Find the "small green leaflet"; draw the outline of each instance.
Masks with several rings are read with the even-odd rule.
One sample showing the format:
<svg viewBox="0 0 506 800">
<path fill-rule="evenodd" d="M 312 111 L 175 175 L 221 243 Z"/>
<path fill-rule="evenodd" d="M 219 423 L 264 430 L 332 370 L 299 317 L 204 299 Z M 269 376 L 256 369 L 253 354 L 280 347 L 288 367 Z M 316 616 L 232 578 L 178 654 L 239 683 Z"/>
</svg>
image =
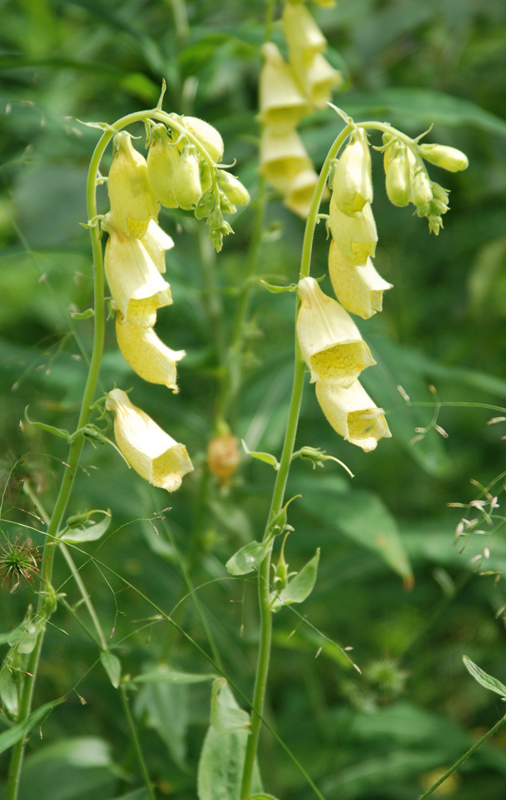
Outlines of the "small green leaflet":
<svg viewBox="0 0 506 800">
<path fill-rule="evenodd" d="M 22 723 L 17 724 L 0 734 L 0 753 L 4 752 L 26 736 L 33 727 L 41 721 L 46 714 L 56 706 L 64 702 L 65 698 L 59 698 L 40 707 L 30 714 L 28 718 Z"/>
<path fill-rule="evenodd" d="M 248 713 L 239 707 L 230 688 L 225 678 L 217 678 L 213 683 L 211 699 L 211 725 L 217 733 L 225 734 L 237 731 L 245 730 L 249 730 L 250 726 L 250 718 Z"/>
<path fill-rule="evenodd" d="M 320 553 L 320 549 L 317 549 L 315 556 L 302 568 L 300 572 L 291 579 L 286 587 L 278 594 L 273 594 L 273 610 L 279 610 L 282 606 L 294 603 L 301 603 L 310 595 L 314 587 L 316 580 Z"/>
<path fill-rule="evenodd" d="M 227 562 L 225 566 L 229 573 L 236 576 L 247 574 L 257 570 L 267 555 L 270 546 L 269 542 L 261 543 L 254 541 L 244 546 L 231 557 Z"/>
<path fill-rule="evenodd" d="M 484 671 L 465 655 L 463 655 L 463 661 L 466 668 L 473 678 L 481 685 L 485 688 L 500 695 L 502 700 L 506 702 L 506 686 L 497 679 L 491 676 Z"/>
<path fill-rule="evenodd" d="M 279 463 L 273 454 L 264 452 L 260 452 L 250 451 L 245 442 L 241 440 L 244 449 L 246 453 L 252 457 L 264 462 L 274 467 L 276 471 L 279 469 Z"/>
<path fill-rule="evenodd" d="M 102 651 L 100 655 L 100 659 L 103 666 L 109 677 L 114 688 L 118 688 L 121 680 L 121 662 L 114 654 L 107 650 L 108 651 Z"/>
</svg>

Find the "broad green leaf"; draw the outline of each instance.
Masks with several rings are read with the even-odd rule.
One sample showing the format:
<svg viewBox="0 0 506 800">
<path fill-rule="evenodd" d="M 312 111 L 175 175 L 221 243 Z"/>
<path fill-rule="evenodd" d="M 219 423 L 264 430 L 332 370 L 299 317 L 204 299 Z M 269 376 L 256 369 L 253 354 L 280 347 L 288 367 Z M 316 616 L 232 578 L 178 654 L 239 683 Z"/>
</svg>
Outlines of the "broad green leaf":
<svg viewBox="0 0 506 800">
<path fill-rule="evenodd" d="M 233 731 L 244 730 L 249 730 L 250 726 L 250 718 L 248 713 L 239 707 L 230 688 L 225 678 L 217 678 L 213 683 L 211 699 L 211 725 L 219 734 L 226 734 Z"/>
<path fill-rule="evenodd" d="M 151 672 L 144 673 L 135 677 L 132 682 L 137 683 L 161 682 L 171 684 L 188 684 L 205 682 L 216 679 L 216 674 L 209 674 L 187 673 L 174 671 L 162 665 L 159 669 Z"/>
<path fill-rule="evenodd" d="M 68 543 L 82 543 L 90 541 L 95 541 L 101 538 L 107 530 L 111 521 L 111 513 L 108 511 L 94 511 L 88 513 L 99 513 L 103 514 L 103 518 L 100 522 L 89 525 L 84 525 L 80 527 L 74 527 L 68 528 L 64 534 L 60 537 L 61 541 Z"/>
<path fill-rule="evenodd" d="M 247 544 L 234 554 L 226 563 L 226 569 L 233 575 L 237 576 L 247 574 L 258 569 L 265 558 L 270 547 L 270 543 L 260 543 L 255 541 Z"/>
<path fill-rule="evenodd" d="M 108 650 L 106 651 L 102 651 L 100 655 L 100 659 L 103 666 L 109 677 L 114 688 L 118 688 L 121 678 L 121 663 L 118 657 L 116 656 Z"/>
<path fill-rule="evenodd" d="M 502 699 L 506 701 L 506 686 L 498 680 L 484 671 L 465 655 L 463 655 L 463 661 L 466 668 L 473 678 L 482 686 L 487 689 L 500 695 Z"/>
<path fill-rule="evenodd" d="M 278 595 L 274 595 L 275 598 L 273 606 L 276 609 L 289 604 L 303 602 L 311 593 L 316 581 L 320 550 L 317 549 L 316 555 L 303 567 L 299 573 L 289 580 L 288 584 Z"/>
<path fill-rule="evenodd" d="M 279 469 L 279 463 L 274 455 L 266 452 L 262 452 L 250 451 L 243 439 L 242 444 L 244 449 L 247 454 L 256 459 L 273 466 L 276 471 Z"/>
<path fill-rule="evenodd" d="M 59 698 L 59 699 L 45 704 L 32 712 L 24 722 L 17 724 L 0 734 L 0 753 L 4 752 L 26 736 L 32 728 L 42 720 L 48 712 L 58 705 L 64 702 L 65 698 Z"/>
</svg>

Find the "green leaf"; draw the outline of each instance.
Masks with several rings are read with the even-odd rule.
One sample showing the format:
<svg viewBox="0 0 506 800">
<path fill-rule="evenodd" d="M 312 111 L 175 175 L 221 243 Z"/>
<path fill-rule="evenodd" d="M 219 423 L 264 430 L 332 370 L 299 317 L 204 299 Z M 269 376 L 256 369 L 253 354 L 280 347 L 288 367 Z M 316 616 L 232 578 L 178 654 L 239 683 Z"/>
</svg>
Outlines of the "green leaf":
<svg viewBox="0 0 506 800">
<path fill-rule="evenodd" d="M 85 516 L 95 513 L 100 513 L 105 517 L 100 522 L 89 525 L 84 525 L 80 527 L 71 527 L 66 530 L 60 538 L 61 541 L 71 543 L 80 543 L 97 540 L 101 538 L 107 530 L 110 524 L 112 514 L 108 511 L 90 511 Z M 66 523 L 68 527 L 69 519 Z"/>
<path fill-rule="evenodd" d="M 247 454 L 254 458 L 273 466 L 276 471 L 279 469 L 279 463 L 275 457 L 275 456 L 269 453 L 263 452 L 250 451 L 247 446 L 243 439 L 242 444 L 244 449 Z"/>
<path fill-rule="evenodd" d="M 163 664 L 159 669 L 154 671 L 145 673 L 137 676 L 133 679 L 132 683 L 144 683 L 159 682 L 171 684 L 188 684 L 205 682 L 216 679 L 216 674 L 201 674 L 180 672 L 171 670 Z"/>
<path fill-rule="evenodd" d="M 274 599 L 273 608 L 278 609 L 285 605 L 303 602 L 311 593 L 314 587 L 316 581 L 320 552 L 318 548 L 315 556 L 302 568 L 300 572 L 291 579 L 286 587 L 278 594 L 274 594 Z"/>
<path fill-rule="evenodd" d="M 231 574 L 236 576 L 250 573 L 257 570 L 267 555 L 270 545 L 268 542 L 262 543 L 255 541 L 249 543 L 236 552 L 226 563 L 226 568 Z"/>
<path fill-rule="evenodd" d="M 114 654 L 109 651 L 102 651 L 100 655 L 100 659 L 103 666 L 109 677 L 114 688 L 118 688 L 121 678 L 121 662 Z"/>
<path fill-rule="evenodd" d="M 484 671 L 465 655 L 463 655 L 463 661 L 466 668 L 473 678 L 482 686 L 487 689 L 500 695 L 503 700 L 506 701 L 506 686 L 497 679 L 491 676 Z"/>
<path fill-rule="evenodd" d="M 225 678 L 217 678 L 213 683 L 211 699 L 211 725 L 219 734 L 226 734 L 234 731 L 245 730 L 249 730 L 250 726 L 250 718 L 248 713 L 239 707 L 232 692 L 229 687 Z"/>
<path fill-rule="evenodd" d="M 63 703 L 66 698 L 60 698 L 56 700 L 45 704 L 32 712 L 25 721 L 14 726 L 0 734 L 0 753 L 4 752 L 26 736 L 32 728 L 40 722 L 46 715 L 50 711 L 59 704 Z"/>
</svg>

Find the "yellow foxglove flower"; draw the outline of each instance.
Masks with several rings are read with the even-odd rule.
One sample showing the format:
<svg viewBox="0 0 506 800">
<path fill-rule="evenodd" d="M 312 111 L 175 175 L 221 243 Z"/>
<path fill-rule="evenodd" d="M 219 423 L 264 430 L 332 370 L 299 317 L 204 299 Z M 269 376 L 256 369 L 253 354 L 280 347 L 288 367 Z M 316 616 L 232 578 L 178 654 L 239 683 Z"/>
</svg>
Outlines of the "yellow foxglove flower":
<svg viewBox="0 0 506 800">
<path fill-rule="evenodd" d="M 166 433 L 144 412 L 132 404 L 126 393 L 119 389 L 115 389 L 107 395 L 106 408 L 115 412 L 114 432 L 117 445 L 126 460 L 135 471 L 154 486 L 163 488 L 170 492 L 177 490 L 181 484 L 183 476 L 194 469 L 184 445 L 178 443 Z"/>
<path fill-rule="evenodd" d="M 210 155 L 214 162 L 219 163 L 222 159 L 224 151 L 224 145 L 223 140 L 219 132 L 213 126 L 201 119 L 184 115 L 181 119 L 186 128 L 193 133 Z"/>
<path fill-rule="evenodd" d="M 299 173 L 314 168 L 300 138 L 295 130 L 280 131 L 272 126 L 265 126 L 262 132 L 260 147 L 260 172 L 273 187 L 283 194 L 287 194 L 294 179 Z"/>
<path fill-rule="evenodd" d="M 174 247 L 174 241 L 154 220 L 150 220 L 146 234 L 142 237 L 141 242 L 151 258 L 160 273 L 166 273 L 166 266 L 164 252 Z"/>
<path fill-rule="evenodd" d="M 269 125 L 274 125 L 279 129 L 293 128 L 303 116 L 311 113 L 311 105 L 301 92 L 290 67 L 285 61 L 275 44 L 270 42 L 263 45 L 264 64 L 260 75 L 259 92 L 260 118 L 263 123 Z"/>
<path fill-rule="evenodd" d="M 377 408 L 358 380 L 348 388 L 344 388 L 332 383 L 316 382 L 316 396 L 325 416 L 332 427 L 346 440 L 360 447 L 366 452 L 372 451 L 376 448 L 378 440 L 382 438 L 390 438 L 391 434 L 384 415 L 383 409 Z"/>
<path fill-rule="evenodd" d="M 362 370 L 375 363 L 368 346 L 364 341 L 355 323 L 345 310 L 334 300 L 323 293 L 315 279 L 307 276 L 298 283 L 298 291 L 301 303 L 297 318 L 297 335 L 301 353 L 311 371 L 311 382 L 333 382 L 346 388 L 355 382 Z"/>
<path fill-rule="evenodd" d="M 324 51 L 327 45 L 327 41 L 305 5 L 295 5 L 286 1 L 283 13 L 283 31 L 290 50 L 303 62 L 308 63 L 315 55 Z"/>
<path fill-rule="evenodd" d="M 178 161 L 173 183 L 174 195 L 176 199 L 178 206 L 185 210 L 191 210 L 196 206 L 202 194 L 202 189 L 200 179 L 200 170 L 196 147 L 192 145 L 185 145 Z"/>
<path fill-rule="evenodd" d="M 177 203 L 174 193 L 173 185 L 174 177 L 180 155 L 177 146 L 171 143 L 165 126 L 162 124 L 152 127 L 152 139 L 147 158 L 147 167 L 149 179 L 155 196 L 162 205 L 169 208 L 177 208 Z"/>
<path fill-rule="evenodd" d="M 111 228 L 105 251 L 104 266 L 107 279 L 115 307 L 129 320 L 145 327 L 150 327 L 156 323 L 156 309 L 172 304 L 172 299 L 169 284 L 164 280 L 142 243 L 137 239 L 126 236 Z"/>
<path fill-rule="evenodd" d="M 123 356 L 131 368 L 144 380 L 151 383 L 164 385 L 177 394 L 177 362 L 186 355 L 185 350 L 175 351 L 165 345 L 159 338 L 152 327 L 144 327 L 128 320 L 119 312 L 116 319 L 116 332 L 119 348 Z"/>
<path fill-rule="evenodd" d="M 346 310 L 365 319 L 372 317 L 375 313 L 382 310 L 383 292 L 393 287 L 379 275 L 369 258 L 364 266 L 355 266 L 341 254 L 335 242 L 332 240 L 329 252 L 329 273 L 333 288 L 338 300 Z"/>
<path fill-rule="evenodd" d="M 366 203 L 372 203 L 373 195 L 370 152 L 366 133 L 361 129 L 356 129 L 351 135 L 351 141 L 344 149 L 336 165 L 333 180 L 333 193 L 334 201 L 342 213 L 350 215 L 362 210 Z"/>
<path fill-rule="evenodd" d="M 324 108 L 331 99 L 332 90 L 342 84 L 343 80 L 342 73 L 331 66 L 321 53 L 317 53 L 310 62 L 306 62 L 299 58 L 298 54 L 294 51 L 290 50 L 290 63 L 298 79 L 303 90 L 310 102 L 318 108 Z"/>
<path fill-rule="evenodd" d="M 290 185 L 288 193 L 285 198 L 284 203 L 288 208 L 303 219 L 307 219 L 318 176 L 313 169 L 303 171 L 296 176 Z"/>
<path fill-rule="evenodd" d="M 468 167 L 469 162 L 467 156 L 461 151 L 453 147 L 436 144 L 420 144 L 419 149 L 420 155 L 427 161 L 448 171 L 453 172 L 464 170 Z"/>
<path fill-rule="evenodd" d="M 330 228 L 339 250 L 355 266 L 365 265 L 369 257 L 374 257 L 378 237 L 375 223 L 370 204 L 366 203 L 361 211 L 351 215 L 345 214 L 340 211 L 332 196 L 330 204 Z"/>
<path fill-rule="evenodd" d="M 120 131 L 115 138 L 118 148 L 112 163 L 108 179 L 108 189 L 111 206 L 111 210 L 116 225 L 122 233 L 141 239 L 145 235 L 150 220 L 158 218 L 159 205 L 149 181 L 146 161 L 142 155 L 133 147 L 130 135 L 124 131 Z"/>
</svg>

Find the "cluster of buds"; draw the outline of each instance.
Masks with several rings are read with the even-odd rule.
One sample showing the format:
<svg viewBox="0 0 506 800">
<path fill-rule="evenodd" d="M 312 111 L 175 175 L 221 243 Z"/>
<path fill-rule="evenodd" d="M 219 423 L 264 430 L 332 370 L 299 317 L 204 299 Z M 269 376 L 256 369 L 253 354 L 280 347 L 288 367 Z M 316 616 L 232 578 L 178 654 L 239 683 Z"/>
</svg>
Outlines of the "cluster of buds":
<svg viewBox="0 0 506 800">
<path fill-rule="evenodd" d="M 104 263 L 116 318 L 116 330 L 118 345 L 126 361 L 139 376 L 148 382 L 165 386 L 177 393 L 177 363 L 186 355 L 184 350 L 174 351 L 161 341 L 154 330 L 158 309 L 173 304 L 170 286 L 163 276 L 166 271 L 165 254 L 175 244 L 157 223 L 160 205 L 194 211 L 197 219 L 206 219 L 214 245 L 220 250 L 223 236 L 233 231 L 228 223 L 223 220 L 223 213 L 235 213 L 237 204 L 247 203 L 250 196 L 238 179 L 216 166 L 223 156 L 223 142 L 218 131 L 200 119 L 174 116 L 174 130 L 162 125 L 152 126 L 148 161 L 133 147 L 130 135 L 123 131 L 115 136 L 116 151 L 108 178 L 110 208 L 101 225 L 108 234 Z M 133 405 L 123 390 L 115 389 L 108 394 L 106 406 L 115 413 L 115 436 L 118 447 L 129 464 L 143 477 L 154 485 L 173 491 L 180 487 L 182 476 L 194 469 L 185 447 L 174 440 L 140 409 Z"/>
<path fill-rule="evenodd" d="M 383 136 L 384 163 L 386 179 L 386 189 L 388 197 L 394 205 L 403 207 L 411 203 L 416 207 L 416 212 L 419 217 L 426 217 L 429 225 L 429 231 L 437 235 L 443 226 L 442 217 L 448 210 L 448 191 L 430 179 L 424 161 L 427 161 L 451 172 L 461 171 L 467 168 L 468 160 L 464 153 L 455 148 L 437 144 L 409 144 L 386 132 Z"/>
<path fill-rule="evenodd" d="M 371 204 L 373 199 L 370 152 L 366 134 L 362 129 L 356 128 L 335 167 L 332 184 L 333 190 L 330 205 L 330 228 L 332 237 L 329 254 L 329 273 L 338 302 L 323 293 L 314 278 L 304 278 L 298 285 L 300 304 L 297 322 L 298 341 L 302 355 L 311 372 L 311 382 L 316 382 L 316 395 L 326 417 L 335 430 L 347 440 L 367 451 L 374 450 L 379 439 L 391 436 L 383 411 L 377 407 L 361 385 L 358 378 L 363 369 L 375 363 L 369 348 L 348 312 L 367 319 L 382 309 L 383 292 L 392 287 L 377 272 L 371 259 L 375 254 L 377 235 Z"/>
<path fill-rule="evenodd" d="M 323 55 L 327 45 L 325 38 L 305 5 L 286 0 L 283 15 L 283 29 L 288 48 L 288 62 L 284 59 L 276 45 L 269 42 L 263 46 L 264 63 L 260 78 L 259 96 L 260 104 L 260 119 L 263 125 L 260 150 L 260 171 L 265 178 L 284 198 L 285 206 L 303 218 L 307 217 L 317 178 L 312 162 L 296 130 L 296 126 L 304 116 L 312 112 L 313 107 L 321 108 L 330 100 L 332 89 L 341 84 L 342 75 L 330 65 Z"/>
</svg>

